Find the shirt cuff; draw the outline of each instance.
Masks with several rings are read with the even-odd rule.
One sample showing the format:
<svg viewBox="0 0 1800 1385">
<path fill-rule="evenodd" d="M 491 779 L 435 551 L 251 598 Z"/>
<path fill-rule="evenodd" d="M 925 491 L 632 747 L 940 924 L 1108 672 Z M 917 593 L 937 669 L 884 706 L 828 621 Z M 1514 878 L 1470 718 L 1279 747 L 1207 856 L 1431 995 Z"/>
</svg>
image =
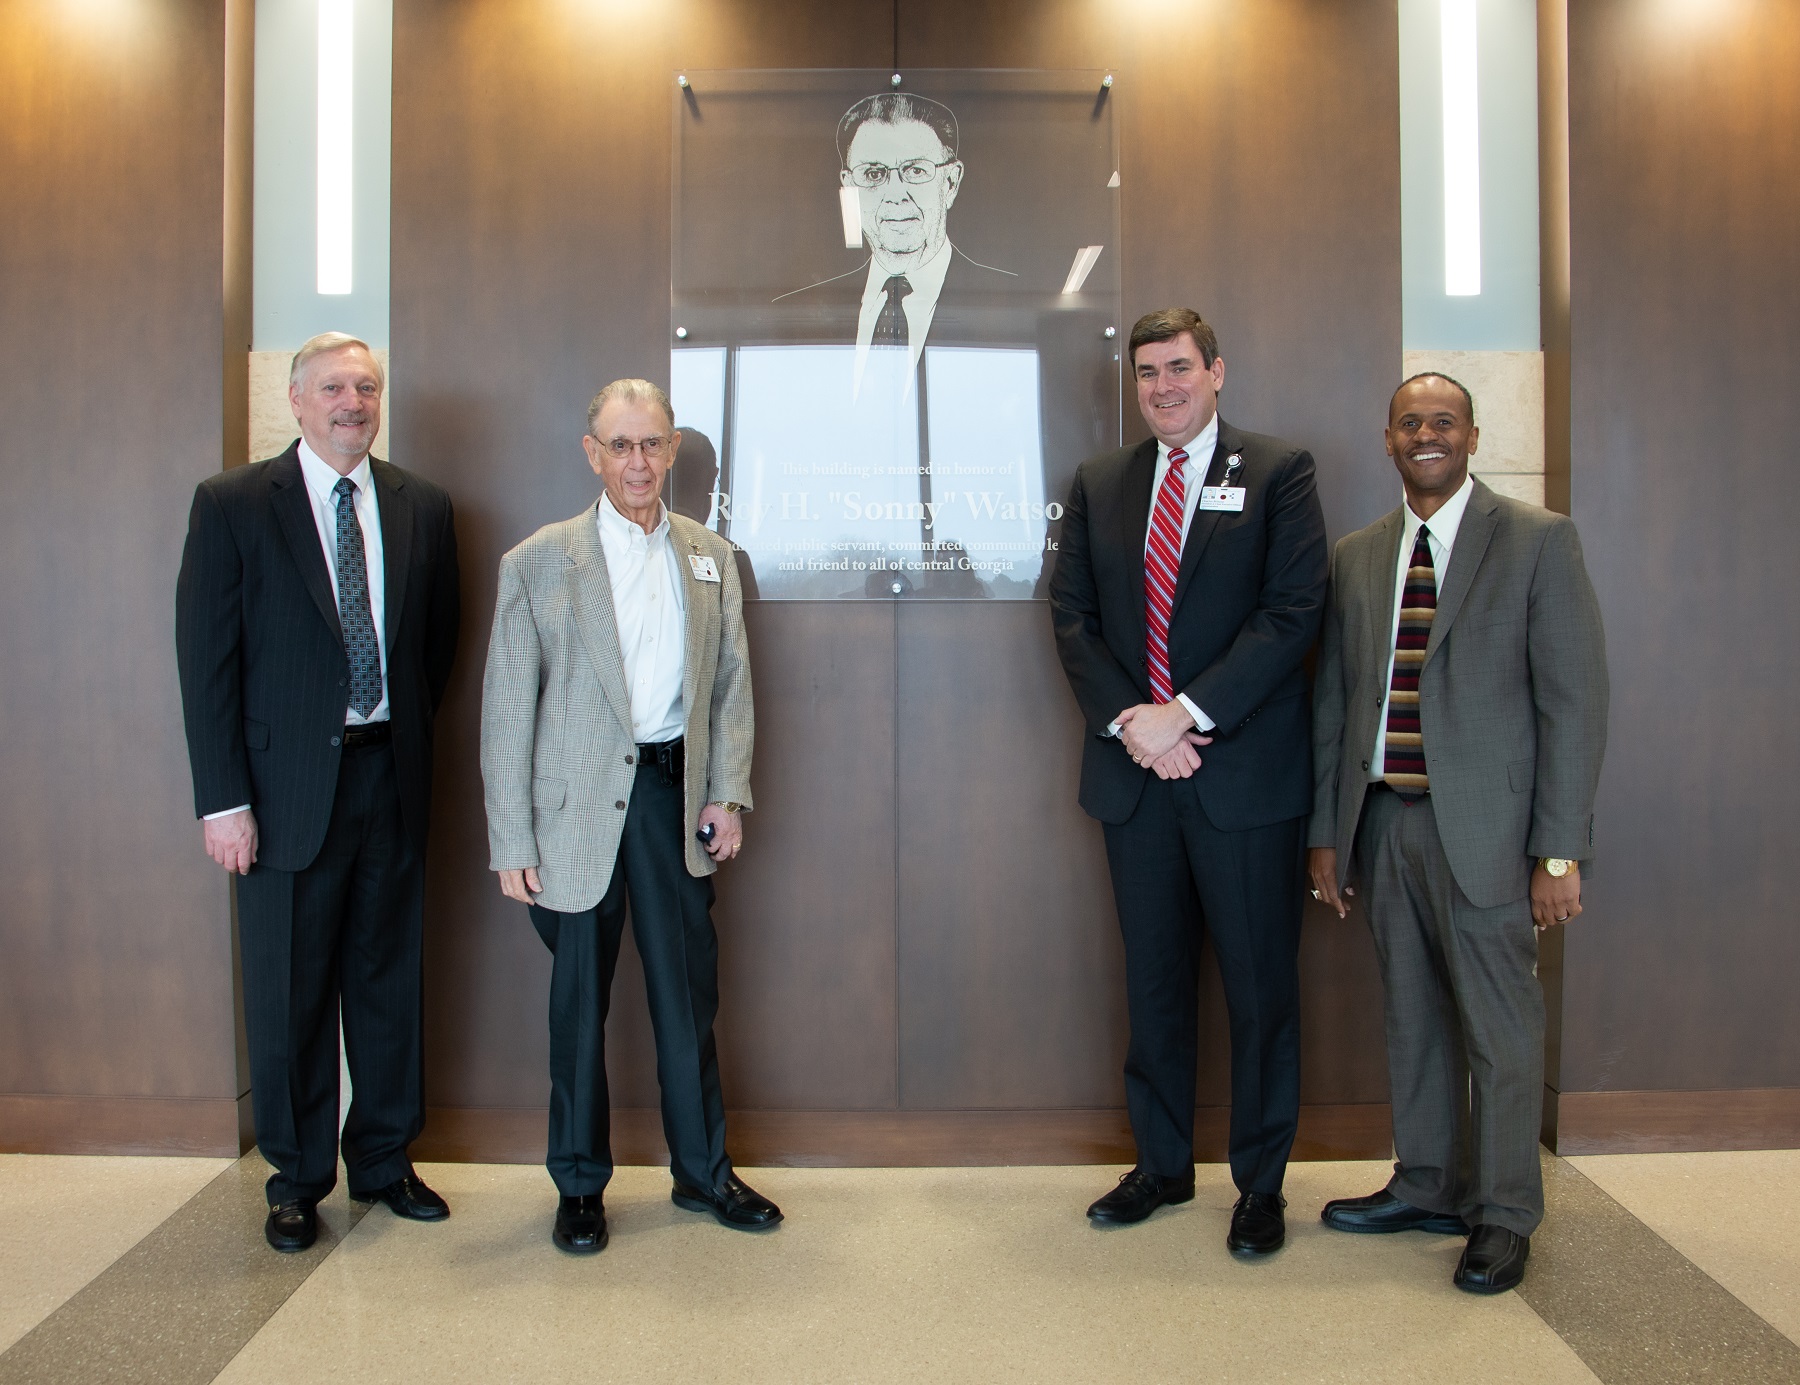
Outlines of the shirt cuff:
<svg viewBox="0 0 1800 1385">
<path fill-rule="evenodd" d="M 210 821 L 237 813 L 249 810 L 251 805 L 247 803 L 235 808 L 204 815 L 202 821 Z"/>
<path fill-rule="evenodd" d="M 1191 700 L 1184 694 L 1177 693 L 1176 699 L 1190 715 L 1199 731 L 1206 732 L 1215 729 L 1216 723 Z"/>
</svg>

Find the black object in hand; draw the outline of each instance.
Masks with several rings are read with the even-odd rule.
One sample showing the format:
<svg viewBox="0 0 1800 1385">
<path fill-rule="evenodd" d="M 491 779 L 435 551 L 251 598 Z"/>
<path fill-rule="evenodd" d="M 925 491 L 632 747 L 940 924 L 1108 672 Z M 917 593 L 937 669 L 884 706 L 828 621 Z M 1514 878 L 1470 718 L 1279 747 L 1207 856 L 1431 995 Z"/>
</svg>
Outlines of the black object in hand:
<svg viewBox="0 0 1800 1385">
<path fill-rule="evenodd" d="M 708 822 L 695 832 L 696 839 L 704 846 L 711 846 L 716 833 L 714 824 Z"/>
</svg>

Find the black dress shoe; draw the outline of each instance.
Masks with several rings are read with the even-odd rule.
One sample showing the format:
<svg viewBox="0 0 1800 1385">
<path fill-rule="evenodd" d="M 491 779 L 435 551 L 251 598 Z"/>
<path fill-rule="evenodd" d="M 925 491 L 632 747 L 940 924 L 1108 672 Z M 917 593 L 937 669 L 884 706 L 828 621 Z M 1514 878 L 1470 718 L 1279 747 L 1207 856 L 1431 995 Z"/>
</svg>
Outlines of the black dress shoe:
<svg viewBox="0 0 1800 1385">
<path fill-rule="evenodd" d="M 609 1239 L 601 1194 L 581 1196 L 565 1196 L 561 1198 L 553 1230 L 553 1242 L 561 1249 L 572 1254 L 593 1254 L 605 1249 Z"/>
<path fill-rule="evenodd" d="M 1191 1171 L 1185 1178 L 1160 1176 L 1138 1167 L 1122 1176 L 1117 1187 L 1090 1205 L 1086 1215 L 1093 1221 L 1112 1224 L 1128 1224 L 1142 1221 L 1161 1205 L 1186 1203 L 1194 1198 L 1194 1181 Z"/>
<path fill-rule="evenodd" d="M 719 1187 L 711 1190 L 701 1190 L 677 1180 L 673 1183 L 672 1202 L 688 1210 L 711 1213 L 723 1224 L 742 1229 L 765 1229 L 781 1221 L 783 1215 L 779 1207 L 750 1188 L 733 1174 L 729 1174 Z"/>
<path fill-rule="evenodd" d="M 1480 1294 L 1497 1294 L 1514 1288 L 1522 1281 L 1529 1252 L 1529 1238 L 1498 1226 L 1482 1224 L 1473 1229 L 1453 1277 L 1456 1286 L 1468 1292 Z"/>
<path fill-rule="evenodd" d="M 1280 1249 L 1285 1240 L 1284 1199 L 1279 1194 L 1247 1192 L 1241 1195 L 1234 1208 L 1227 1240 L 1228 1249 L 1234 1254 L 1242 1256 L 1266 1255 Z"/>
<path fill-rule="evenodd" d="M 421 1221 L 435 1221 L 447 1218 L 450 1213 L 446 1202 L 414 1174 L 409 1174 L 384 1187 L 370 1191 L 350 1191 L 349 1196 L 354 1200 L 366 1203 L 384 1202 L 398 1217 Z"/>
<path fill-rule="evenodd" d="M 1454 1214 L 1433 1212 L 1411 1205 L 1385 1189 L 1373 1195 L 1329 1201 L 1321 1211 L 1321 1220 L 1335 1229 L 1355 1234 L 1379 1234 L 1412 1230 L 1468 1236 L 1469 1228 L 1462 1218 Z"/>
<path fill-rule="evenodd" d="M 303 1200 L 295 1200 L 271 1206 L 265 1225 L 265 1236 L 270 1246 L 277 1251 L 285 1253 L 304 1251 L 316 1243 L 317 1223 L 315 1203 Z"/>
</svg>

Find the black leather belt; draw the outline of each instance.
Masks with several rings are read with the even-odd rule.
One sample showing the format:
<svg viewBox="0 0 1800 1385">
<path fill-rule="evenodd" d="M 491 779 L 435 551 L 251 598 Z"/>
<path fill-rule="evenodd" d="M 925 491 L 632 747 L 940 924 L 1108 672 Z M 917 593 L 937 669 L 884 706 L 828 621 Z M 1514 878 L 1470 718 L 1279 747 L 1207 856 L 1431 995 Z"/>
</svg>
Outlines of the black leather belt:
<svg viewBox="0 0 1800 1385">
<path fill-rule="evenodd" d="M 660 772 L 663 782 L 668 785 L 676 785 L 683 782 L 684 770 L 684 739 L 679 738 L 669 741 L 637 744 L 639 770 L 655 769 Z"/>
<path fill-rule="evenodd" d="M 343 749 L 356 749 L 387 744 L 391 739 L 391 723 L 386 721 L 345 727 L 342 738 Z"/>
</svg>

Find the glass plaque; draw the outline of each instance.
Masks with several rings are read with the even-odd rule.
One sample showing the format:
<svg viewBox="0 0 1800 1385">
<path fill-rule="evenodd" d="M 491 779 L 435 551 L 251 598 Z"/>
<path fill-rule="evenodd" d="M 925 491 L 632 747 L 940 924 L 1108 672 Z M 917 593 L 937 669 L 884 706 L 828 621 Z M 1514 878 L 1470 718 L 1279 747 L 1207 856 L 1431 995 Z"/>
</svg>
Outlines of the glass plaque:
<svg viewBox="0 0 1800 1385">
<path fill-rule="evenodd" d="M 885 70 L 687 72 L 675 98 L 671 393 L 684 439 L 673 474 L 672 505 L 733 541 L 748 595 L 768 599 L 1030 599 L 1044 595 L 1068 485 L 1080 460 L 1120 443 L 1118 160 L 1113 105 L 1101 71 L 910 71 L 897 88 Z"/>
</svg>

